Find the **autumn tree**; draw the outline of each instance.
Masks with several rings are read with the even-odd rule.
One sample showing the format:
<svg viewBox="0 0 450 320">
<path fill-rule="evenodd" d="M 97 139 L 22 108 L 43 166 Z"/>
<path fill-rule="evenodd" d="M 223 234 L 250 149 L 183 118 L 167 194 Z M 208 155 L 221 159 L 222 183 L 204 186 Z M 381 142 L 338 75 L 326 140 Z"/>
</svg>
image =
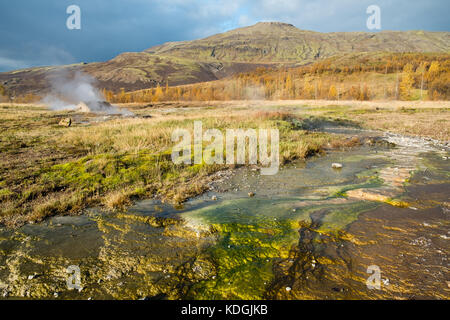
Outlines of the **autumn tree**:
<svg viewBox="0 0 450 320">
<path fill-rule="evenodd" d="M 427 81 L 430 82 L 432 82 L 438 75 L 440 71 L 440 65 L 438 61 L 433 61 L 431 64 L 429 69 L 425 76 Z"/>
<path fill-rule="evenodd" d="M 400 98 L 403 100 L 407 100 L 411 99 L 411 92 L 413 87 L 414 81 L 412 66 L 410 63 L 406 64 L 403 70 L 402 79 L 399 86 L 400 92 Z"/>
<path fill-rule="evenodd" d="M 428 62 L 421 62 L 419 66 L 416 70 L 415 77 L 416 78 L 415 82 L 420 84 L 420 98 L 423 99 L 423 91 L 424 87 L 425 75 L 428 64 Z"/>
<path fill-rule="evenodd" d="M 285 81 L 285 98 L 291 99 L 289 98 L 294 98 L 295 93 L 295 89 L 292 78 L 291 74 L 288 74 Z"/>
<path fill-rule="evenodd" d="M 121 103 L 125 103 L 126 101 L 126 95 L 124 87 L 123 89 L 122 87 L 119 95 L 119 102 Z"/>
<path fill-rule="evenodd" d="M 313 85 L 311 83 L 308 78 L 305 78 L 304 83 L 303 91 L 306 98 L 310 99 L 314 97 L 314 93 L 315 89 Z"/>
<path fill-rule="evenodd" d="M 429 95 L 430 99 L 435 100 L 449 100 L 450 98 L 450 74 L 448 73 L 443 73 L 435 79 L 433 81 L 429 86 Z"/>
<path fill-rule="evenodd" d="M 365 101 L 370 100 L 370 91 L 366 83 L 363 87 L 362 90 L 360 88 L 360 99 L 361 101 Z"/>
<path fill-rule="evenodd" d="M 163 100 L 164 94 L 162 89 L 159 84 L 158 84 L 156 88 L 155 92 L 153 96 L 153 102 L 158 102 Z"/>
<path fill-rule="evenodd" d="M 105 87 L 102 91 L 103 96 L 106 101 L 110 102 L 114 102 L 114 94 L 113 92 L 108 90 Z"/>
<path fill-rule="evenodd" d="M 333 85 L 332 84 L 329 90 L 328 97 L 328 98 L 332 100 L 336 100 L 337 98 L 337 90 L 335 86 Z"/>
</svg>

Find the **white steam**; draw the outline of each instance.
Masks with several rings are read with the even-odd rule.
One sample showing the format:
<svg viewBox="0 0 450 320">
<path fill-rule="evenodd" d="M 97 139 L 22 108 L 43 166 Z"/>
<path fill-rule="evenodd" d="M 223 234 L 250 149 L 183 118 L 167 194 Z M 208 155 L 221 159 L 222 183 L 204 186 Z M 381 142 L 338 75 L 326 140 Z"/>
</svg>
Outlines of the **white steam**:
<svg viewBox="0 0 450 320">
<path fill-rule="evenodd" d="M 126 109 L 122 110 L 105 102 L 105 98 L 101 92 L 94 86 L 95 80 L 93 77 L 80 71 L 76 71 L 75 73 L 70 73 L 66 71 L 58 71 L 48 78 L 50 86 L 50 93 L 41 101 L 54 110 L 77 110 L 85 112 L 87 111 L 97 113 L 132 115 L 132 113 Z"/>
<path fill-rule="evenodd" d="M 244 88 L 244 99 L 247 100 L 265 100 L 265 89 L 263 86 L 259 85 L 252 85 Z"/>
</svg>

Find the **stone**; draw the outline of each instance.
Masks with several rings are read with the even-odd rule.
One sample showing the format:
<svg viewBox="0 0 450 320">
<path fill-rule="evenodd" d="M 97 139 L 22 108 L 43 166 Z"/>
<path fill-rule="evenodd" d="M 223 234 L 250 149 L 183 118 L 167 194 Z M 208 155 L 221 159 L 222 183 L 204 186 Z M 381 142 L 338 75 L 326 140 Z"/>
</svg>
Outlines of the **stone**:
<svg viewBox="0 0 450 320">
<path fill-rule="evenodd" d="M 64 118 L 60 120 L 59 125 L 62 126 L 66 127 L 70 127 L 72 123 L 72 119 L 70 118 Z"/>
<path fill-rule="evenodd" d="M 39 275 L 35 273 L 36 274 L 30 275 L 28 276 L 28 280 L 31 280 L 38 277 Z"/>
<path fill-rule="evenodd" d="M 105 113 L 109 113 L 112 111 L 114 111 L 114 107 L 109 103 L 105 101 L 82 101 L 84 102 L 80 102 L 77 106 L 76 111 L 85 113 L 98 112 Z"/>
<path fill-rule="evenodd" d="M 340 169 L 344 166 L 340 163 L 332 163 L 332 168 L 335 169 Z"/>
</svg>

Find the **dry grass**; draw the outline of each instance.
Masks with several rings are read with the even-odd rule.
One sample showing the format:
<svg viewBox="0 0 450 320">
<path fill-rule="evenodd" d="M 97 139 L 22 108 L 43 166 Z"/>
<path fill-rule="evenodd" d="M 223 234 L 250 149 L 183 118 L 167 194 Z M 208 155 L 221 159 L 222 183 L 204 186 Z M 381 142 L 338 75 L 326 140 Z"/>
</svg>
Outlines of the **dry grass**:
<svg viewBox="0 0 450 320">
<path fill-rule="evenodd" d="M 79 214 L 86 206 L 101 205 L 110 210 L 117 210 L 128 206 L 136 199 L 156 196 L 171 203 L 180 203 L 205 191 L 206 183 L 213 173 L 225 166 L 204 164 L 195 166 L 175 165 L 171 160 L 171 134 L 177 128 L 193 129 L 193 121 L 202 119 L 204 130 L 208 128 L 279 128 L 281 136 L 281 153 L 283 162 L 308 156 L 330 142 L 330 136 L 320 133 L 307 135 L 304 131 L 293 128 L 290 119 L 298 116 L 285 112 L 273 111 L 263 112 L 241 108 L 177 108 L 173 111 L 141 108 L 133 111 L 141 115 L 151 114 L 151 118 L 115 118 L 97 123 L 98 116 L 78 114 L 71 112 L 52 112 L 40 107 L 0 105 L 0 125 L 4 134 L 1 138 L 2 157 L 0 161 L 0 223 L 10 226 L 16 226 L 27 222 L 40 221 L 46 217 L 61 214 Z M 76 120 L 71 128 L 58 126 L 59 119 L 68 116 Z"/>
<path fill-rule="evenodd" d="M 279 100 L 277 101 L 234 101 L 192 102 L 191 105 L 200 109 L 204 114 L 210 112 L 209 107 L 219 117 L 232 113 L 235 118 L 239 116 L 244 118 L 256 113 L 255 117 L 276 117 L 277 113 L 281 117 L 294 114 L 299 117 L 312 116 L 318 117 L 323 116 L 335 119 L 344 119 L 359 123 L 363 127 L 402 134 L 428 137 L 446 142 L 450 141 L 450 101 L 340 101 L 318 100 Z M 196 111 L 188 113 L 192 115 Z"/>
<path fill-rule="evenodd" d="M 394 113 L 374 114 L 370 115 L 369 114 L 359 115 L 355 118 L 359 121 L 363 122 L 367 127 L 384 131 L 389 131 L 401 134 L 433 138 L 445 142 L 450 141 L 450 109 L 434 112 L 414 112 L 410 113 L 406 112 L 398 111 Z"/>
<path fill-rule="evenodd" d="M 51 112 L 40 106 L 18 105 L 0 105 L 0 145 L 2 156 L 0 160 L 0 223 L 10 226 L 16 226 L 31 221 L 39 221 L 49 216 L 60 214 L 79 214 L 86 206 L 101 205 L 110 210 L 116 210 L 129 206 L 134 199 L 156 197 L 176 204 L 205 191 L 205 186 L 214 173 L 225 166 L 203 164 L 194 166 L 174 165 L 171 160 L 171 134 L 175 128 L 185 128 L 193 130 L 193 120 L 202 120 L 204 129 L 213 128 L 224 130 L 228 128 L 278 128 L 280 132 L 280 161 L 285 163 L 320 152 L 326 147 L 344 149 L 359 145 L 358 139 L 349 139 L 318 132 L 307 131 L 301 124 L 325 121 L 335 121 L 359 124 L 364 127 L 430 137 L 442 140 L 449 141 L 449 102 L 352 102 L 348 103 L 324 101 L 287 101 L 253 102 L 235 102 L 193 103 L 189 106 L 171 105 L 165 103 L 164 107 L 136 105 L 130 107 L 137 115 L 151 115 L 151 118 L 115 118 L 96 123 L 97 116 L 78 114 L 71 112 Z M 72 128 L 58 127 L 59 120 L 68 115 L 77 120 Z M 89 125 L 81 125 L 82 121 L 89 121 Z"/>
<path fill-rule="evenodd" d="M 103 197 L 102 202 L 102 203 L 106 208 L 111 210 L 122 209 L 131 204 L 130 197 L 130 192 L 125 190 L 118 190 L 109 193 Z"/>
</svg>

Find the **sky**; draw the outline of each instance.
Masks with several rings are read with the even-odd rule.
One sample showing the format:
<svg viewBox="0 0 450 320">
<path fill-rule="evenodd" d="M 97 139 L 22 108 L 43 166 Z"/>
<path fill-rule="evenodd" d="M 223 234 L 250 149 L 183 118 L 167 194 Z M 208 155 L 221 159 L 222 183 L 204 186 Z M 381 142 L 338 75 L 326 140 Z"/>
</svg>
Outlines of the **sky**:
<svg viewBox="0 0 450 320">
<path fill-rule="evenodd" d="M 365 10 L 371 5 L 379 5 L 381 12 L 381 30 L 411 30 L 450 31 L 449 0 L 273 0 L 21 0 L 0 0 L 0 72 L 37 66 L 67 64 L 83 62 L 106 61 L 123 52 L 141 51 L 164 42 L 190 40 L 201 38 L 236 28 L 251 25 L 261 21 L 278 21 L 290 23 L 301 29 L 325 32 L 350 31 L 368 31 L 366 24 L 369 15 Z M 79 6 L 81 13 L 81 29 L 67 29 L 66 22 L 70 15 L 66 11 L 71 4 Z"/>
</svg>

